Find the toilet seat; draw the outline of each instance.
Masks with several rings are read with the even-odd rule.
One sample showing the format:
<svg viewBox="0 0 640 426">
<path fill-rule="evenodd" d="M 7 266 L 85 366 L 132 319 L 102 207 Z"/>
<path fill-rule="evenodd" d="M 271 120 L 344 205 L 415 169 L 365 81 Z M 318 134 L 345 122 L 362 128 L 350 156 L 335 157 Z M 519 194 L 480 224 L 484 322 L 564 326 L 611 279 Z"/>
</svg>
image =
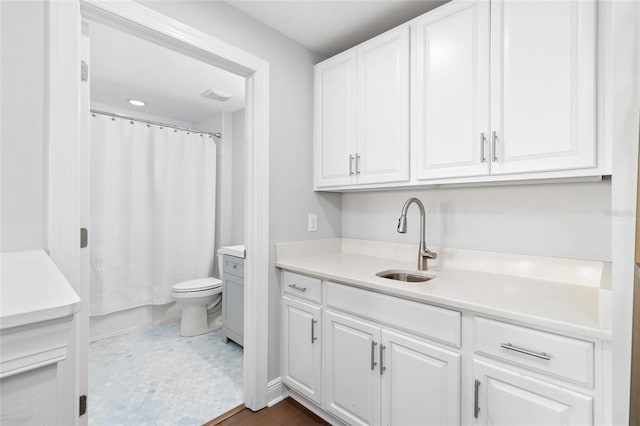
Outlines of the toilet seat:
<svg viewBox="0 0 640 426">
<path fill-rule="evenodd" d="M 185 281 L 176 284 L 172 286 L 172 291 L 176 293 L 193 293 L 202 292 L 222 287 L 222 281 L 216 278 L 210 277 L 206 277 L 208 278 L 203 278 Z"/>
</svg>

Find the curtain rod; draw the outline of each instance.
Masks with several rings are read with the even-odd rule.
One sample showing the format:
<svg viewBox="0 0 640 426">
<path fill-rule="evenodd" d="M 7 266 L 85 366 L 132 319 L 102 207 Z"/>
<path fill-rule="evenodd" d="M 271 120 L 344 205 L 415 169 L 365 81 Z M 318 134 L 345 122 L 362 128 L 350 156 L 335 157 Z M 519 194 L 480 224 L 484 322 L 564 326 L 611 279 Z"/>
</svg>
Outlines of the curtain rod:
<svg viewBox="0 0 640 426">
<path fill-rule="evenodd" d="M 218 132 L 209 132 L 197 130 L 165 123 L 142 119 L 122 114 L 107 112 L 94 109 L 90 109 L 90 112 L 94 115 L 96 114 L 108 116 L 125 120 L 136 121 L 144 123 L 151 125 L 156 125 L 161 127 L 165 127 L 177 130 L 180 130 L 196 134 L 203 134 L 211 136 L 220 139 L 222 136 L 222 134 Z"/>
</svg>

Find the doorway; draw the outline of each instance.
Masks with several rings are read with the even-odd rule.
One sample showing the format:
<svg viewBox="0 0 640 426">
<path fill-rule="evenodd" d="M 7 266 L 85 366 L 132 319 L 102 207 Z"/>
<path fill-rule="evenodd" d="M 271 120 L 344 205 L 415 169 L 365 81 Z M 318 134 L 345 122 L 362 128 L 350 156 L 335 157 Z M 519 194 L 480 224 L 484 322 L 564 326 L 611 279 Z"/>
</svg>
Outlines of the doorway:
<svg viewBox="0 0 640 426">
<path fill-rule="evenodd" d="M 141 424 L 159 422 L 201 424 L 242 403 L 242 278 L 222 273 L 223 253 L 230 246 L 243 245 L 243 177 L 245 79 L 200 61 L 100 23 L 88 22 L 83 28 L 91 54 L 85 56 L 90 95 L 89 188 L 89 340 L 89 391 L 92 409 L 88 413 L 90 426 L 128 421 Z"/>
<path fill-rule="evenodd" d="M 254 410 L 264 407 L 267 402 L 267 323 L 269 259 L 268 248 L 269 153 L 268 96 L 269 66 L 265 61 L 133 2 L 49 2 L 50 57 L 49 75 L 52 86 L 50 93 L 51 106 L 49 112 L 50 200 L 66 200 L 50 204 L 50 255 L 68 277 L 84 301 L 83 310 L 76 320 L 76 345 L 78 349 L 74 356 L 76 395 L 86 394 L 87 388 L 86 358 L 89 334 L 87 296 L 88 253 L 77 245 L 79 229 L 88 224 L 87 188 L 83 187 L 84 155 L 82 134 L 87 130 L 88 112 L 80 108 L 81 88 L 81 71 L 78 65 L 81 58 L 81 29 L 83 21 L 98 22 L 118 28 L 128 33 L 169 48 L 238 75 L 246 79 L 246 147 L 245 244 L 248 256 L 245 266 L 244 352 L 243 399 L 246 406 Z"/>
</svg>

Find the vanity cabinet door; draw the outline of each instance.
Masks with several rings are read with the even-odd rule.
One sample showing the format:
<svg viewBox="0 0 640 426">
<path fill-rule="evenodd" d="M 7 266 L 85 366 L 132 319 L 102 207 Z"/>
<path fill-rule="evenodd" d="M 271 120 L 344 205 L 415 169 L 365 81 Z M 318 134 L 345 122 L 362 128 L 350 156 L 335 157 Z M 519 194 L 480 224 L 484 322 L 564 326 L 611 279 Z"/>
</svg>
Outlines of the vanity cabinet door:
<svg viewBox="0 0 640 426">
<path fill-rule="evenodd" d="M 282 374 L 283 382 L 293 389 L 315 402 L 321 405 L 321 388 L 322 370 L 321 349 L 322 341 L 321 308 L 283 295 L 282 301 L 283 317 L 283 361 Z"/>
<path fill-rule="evenodd" d="M 383 424 L 390 426 L 416 425 L 429 426 L 460 425 L 460 354 L 434 346 L 419 338 L 405 335 L 383 329 L 382 334 L 382 347 L 380 364 L 382 368 L 382 416 Z"/>
<path fill-rule="evenodd" d="M 489 175 L 489 151 L 488 139 L 490 135 L 489 109 L 490 67 L 490 5 L 488 1 L 465 1 L 446 4 L 426 14 L 412 22 L 412 58 L 413 62 L 412 85 L 412 156 L 414 175 L 419 180 L 428 179 Z"/>
<path fill-rule="evenodd" d="M 481 425 L 502 426 L 520 425 L 525 426 L 582 426 L 593 425 L 593 398 L 589 396 L 548 383 L 509 369 L 496 366 L 476 360 L 473 367 L 477 405 L 474 409 L 474 416 Z"/>
<path fill-rule="evenodd" d="M 491 166 L 492 174 L 501 174 L 561 170 L 594 167 L 596 163 L 596 79 L 596 2 L 591 0 L 549 1 L 517 1 L 491 0 L 491 105 L 492 129 L 495 133 L 495 160 Z"/>
<path fill-rule="evenodd" d="M 379 351 L 381 328 L 372 323 L 349 316 L 326 310 L 324 319 L 325 341 L 324 367 L 325 387 L 325 406 L 328 411 L 348 424 L 353 425 L 380 425 L 380 392 Z"/>
</svg>

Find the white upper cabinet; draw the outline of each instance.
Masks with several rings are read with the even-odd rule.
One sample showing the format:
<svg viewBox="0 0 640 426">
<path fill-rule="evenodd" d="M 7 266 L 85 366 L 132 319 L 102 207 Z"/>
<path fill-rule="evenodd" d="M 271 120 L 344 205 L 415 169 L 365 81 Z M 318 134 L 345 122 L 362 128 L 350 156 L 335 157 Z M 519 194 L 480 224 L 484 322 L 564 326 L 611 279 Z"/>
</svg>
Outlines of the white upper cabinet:
<svg viewBox="0 0 640 426">
<path fill-rule="evenodd" d="M 490 0 L 455 0 L 317 65 L 315 79 L 315 189 L 341 189 L 394 187 L 447 183 L 484 182 L 529 179 L 599 176 L 606 168 L 605 154 L 610 150 L 596 141 L 598 125 L 607 133 L 607 124 L 597 110 L 596 97 L 598 89 L 606 99 L 606 68 L 602 62 L 602 77 L 597 75 L 597 4 L 595 0 Z"/>
<path fill-rule="evenodd" d="M 317 187 L 328 186 L 347 185 L 351 183 L 355 165 L 354 161 L 356 126 L 356 51 L 350 50 L 325 61 L 315 66 L 314 147 L 315 179 Z"/>
<path fill-rule="evenodd" d="M 361 184 L 409 181 L 409 73 L 410 59 L 408 27 L 402 27 L 384 34 L 315 66 L 315 131 L 314 138 L 315 186 L 319 188 Z"/>
<path fill-rule="evenodd" d="M 403 27 L 375 38 L 357 48 L 358 76 L 358 122 L 356 158 L 358 163 L 356 169 L 358 183 L 372 183 L 406 181 L 409 177 L 409 68 L 410 64 L 409 51 L 409 27 Z"/>
<path fill-rule="evenodd" d="M 489 173 L 489 146 L 487 140 L 490 133 L 489 111 L 490 27 L 490 3 L 482 1 L 449 3 L 419 18 L 412 23 L 413 66 L 412 81 L 412 156 L 416 179 L 428 179 L 485 175 Z"/>
<path fill-rule="evenodd" d="M 491 1 L 492 70 L 491 97 L 492 143 L 495 147 L 494 160 L 491 167 L 493 174 L 547 171 L 596 167 L 596 3 L 590 0 L 554 1 Z"/>
</svg>

